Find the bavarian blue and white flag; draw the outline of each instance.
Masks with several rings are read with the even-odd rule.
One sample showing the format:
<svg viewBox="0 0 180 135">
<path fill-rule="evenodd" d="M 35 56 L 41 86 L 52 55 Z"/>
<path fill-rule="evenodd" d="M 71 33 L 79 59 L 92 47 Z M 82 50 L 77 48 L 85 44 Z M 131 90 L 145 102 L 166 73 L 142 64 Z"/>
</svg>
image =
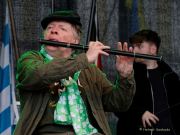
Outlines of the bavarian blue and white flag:
<svg viewBox="0 0 180 135">
<path fill-rule="evenodd" d="M 10 34 L 11 36 L 10 30 L 9 15 L 8 11 L 8 7 L 6 5 L 6 12 L 4 29 L 3 33 L 2 44 L 0 41 L 0 135 L 11 135 L 13 131 L 13 127 L 14 125 L 17 121 L 19 116 L 18 117 L 17 105 L 16 107 L 15 88 L 14 73 L 13 66 L 13 62 L 12 49 L 10 45 Z"/>
</svg>

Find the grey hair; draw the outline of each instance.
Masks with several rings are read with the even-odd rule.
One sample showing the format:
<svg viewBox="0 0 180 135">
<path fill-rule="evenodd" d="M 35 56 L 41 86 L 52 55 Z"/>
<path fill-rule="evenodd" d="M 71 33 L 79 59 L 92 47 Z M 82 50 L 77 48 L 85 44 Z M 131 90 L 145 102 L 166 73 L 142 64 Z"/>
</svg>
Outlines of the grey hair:
<svg viewBox="0 0 180 135">
<path fill-rule="evenodd" d="M 73 34 L 74 35 L 76 39 L 80 41 L 81 36 L 82 32 L 81 31 L 81 27 L 78 25 L 71 24 L 72 28 L 74 29 Z M 74 34 L 74 32 L 75 32 L 75 33 Z"/>
</svg>

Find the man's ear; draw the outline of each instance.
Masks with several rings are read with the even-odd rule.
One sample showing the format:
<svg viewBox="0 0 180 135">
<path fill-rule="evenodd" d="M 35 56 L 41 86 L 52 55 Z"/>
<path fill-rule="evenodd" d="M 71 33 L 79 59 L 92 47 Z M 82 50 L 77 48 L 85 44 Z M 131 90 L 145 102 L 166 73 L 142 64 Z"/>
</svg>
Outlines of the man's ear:
<svg viewBox="0 0 180 135">
<path fill-rule="evenodd" d="M 80 42 L 80 40 L 79 39 L 75 39 L 75 44 L 79 44 Z"/>
<path fill-rule="evenodd" d="M 152 44 L 151 47 L 151 54 L 152 54 L 156 55 L 157 53 L 157 48 L 155 44 Z"/>
<path fill-rule="evenodd" d="M 46 34 L 47 34 L 47 30 L 44 30 L 42 33 L 42 34 L 43 40 Z"/>
</svg>

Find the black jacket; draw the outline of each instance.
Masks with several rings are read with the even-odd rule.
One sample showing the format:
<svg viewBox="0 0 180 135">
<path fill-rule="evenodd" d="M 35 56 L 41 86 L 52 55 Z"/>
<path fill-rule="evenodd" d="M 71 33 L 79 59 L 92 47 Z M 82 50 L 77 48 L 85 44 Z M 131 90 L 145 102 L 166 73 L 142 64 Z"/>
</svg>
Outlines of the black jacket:
<svg viewBox="0 0 180 135">
<path fill-rule="evenodd" d="M 146 66 L 142 64 L 138 63 L 134 64 L 134 69 L 136 85 L 136 91 L 134 99 L 132 104 L 128 111 L 126 112 L 115 114 L 117 115 L 119 119 L 117 127 L 117 134 L 128 135 L 140 135 L 141 133 L 144 135 L 149 132 L 142 132 L 143 129 L 142 126 L 141 118 L 143 113 L 147 110 L 151 111 L 152 113 L 153 106 L 151 88 L 151 86 L 147 77 L 147 71 Z M 164 62 L 159 62 L 158 64 L 160 69 L 161 75 L 162 80 L 163 78 L 163 86 L 167 92 L 168 102 L 168 103 L 170 107 L 163 111 L 165 111 L 169 109 L 170 111 L 173 127 L 173 128 L 177 135 L 180 135 L 180 128 L 179 124 L 180 120 L 179 113 L 180 115 L 180 81 L 178 75 Z"/>
</svg>

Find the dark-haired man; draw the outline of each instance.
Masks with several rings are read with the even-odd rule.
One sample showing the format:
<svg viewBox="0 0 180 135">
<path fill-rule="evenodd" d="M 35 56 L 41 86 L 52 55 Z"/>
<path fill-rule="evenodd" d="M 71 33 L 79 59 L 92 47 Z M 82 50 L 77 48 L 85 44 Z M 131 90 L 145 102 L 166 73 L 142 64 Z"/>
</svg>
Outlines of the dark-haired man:
<svg viewBox="0 0 180 135">
<path fill-rule="evenodd" d="M 178 116 L 180 112 L 180 105 L 179 107 L 180 99 L 180 81 L 178 76 L 165 62 L 161 61 L 149 60 L 141 58 L 135 58 L 134 69 L 135 74 L 136 90 L 135 96 L 133 100 L 132 104 L 128 111 L 121 113 L 117 114 L 119 118 L 117 129 L 118 135 L 122 134 L 123 135 L 180 135 L 179 129 L 180 129 L 179 125 L 180 117 Z M 160 45 L 161 40 L 157 32 L 150 30 L 141 30 L 130 37 L 130 43 L 133 45 L 135 53 L 139 53 L 152 55 L 157 56 Z"/>
</svg>

